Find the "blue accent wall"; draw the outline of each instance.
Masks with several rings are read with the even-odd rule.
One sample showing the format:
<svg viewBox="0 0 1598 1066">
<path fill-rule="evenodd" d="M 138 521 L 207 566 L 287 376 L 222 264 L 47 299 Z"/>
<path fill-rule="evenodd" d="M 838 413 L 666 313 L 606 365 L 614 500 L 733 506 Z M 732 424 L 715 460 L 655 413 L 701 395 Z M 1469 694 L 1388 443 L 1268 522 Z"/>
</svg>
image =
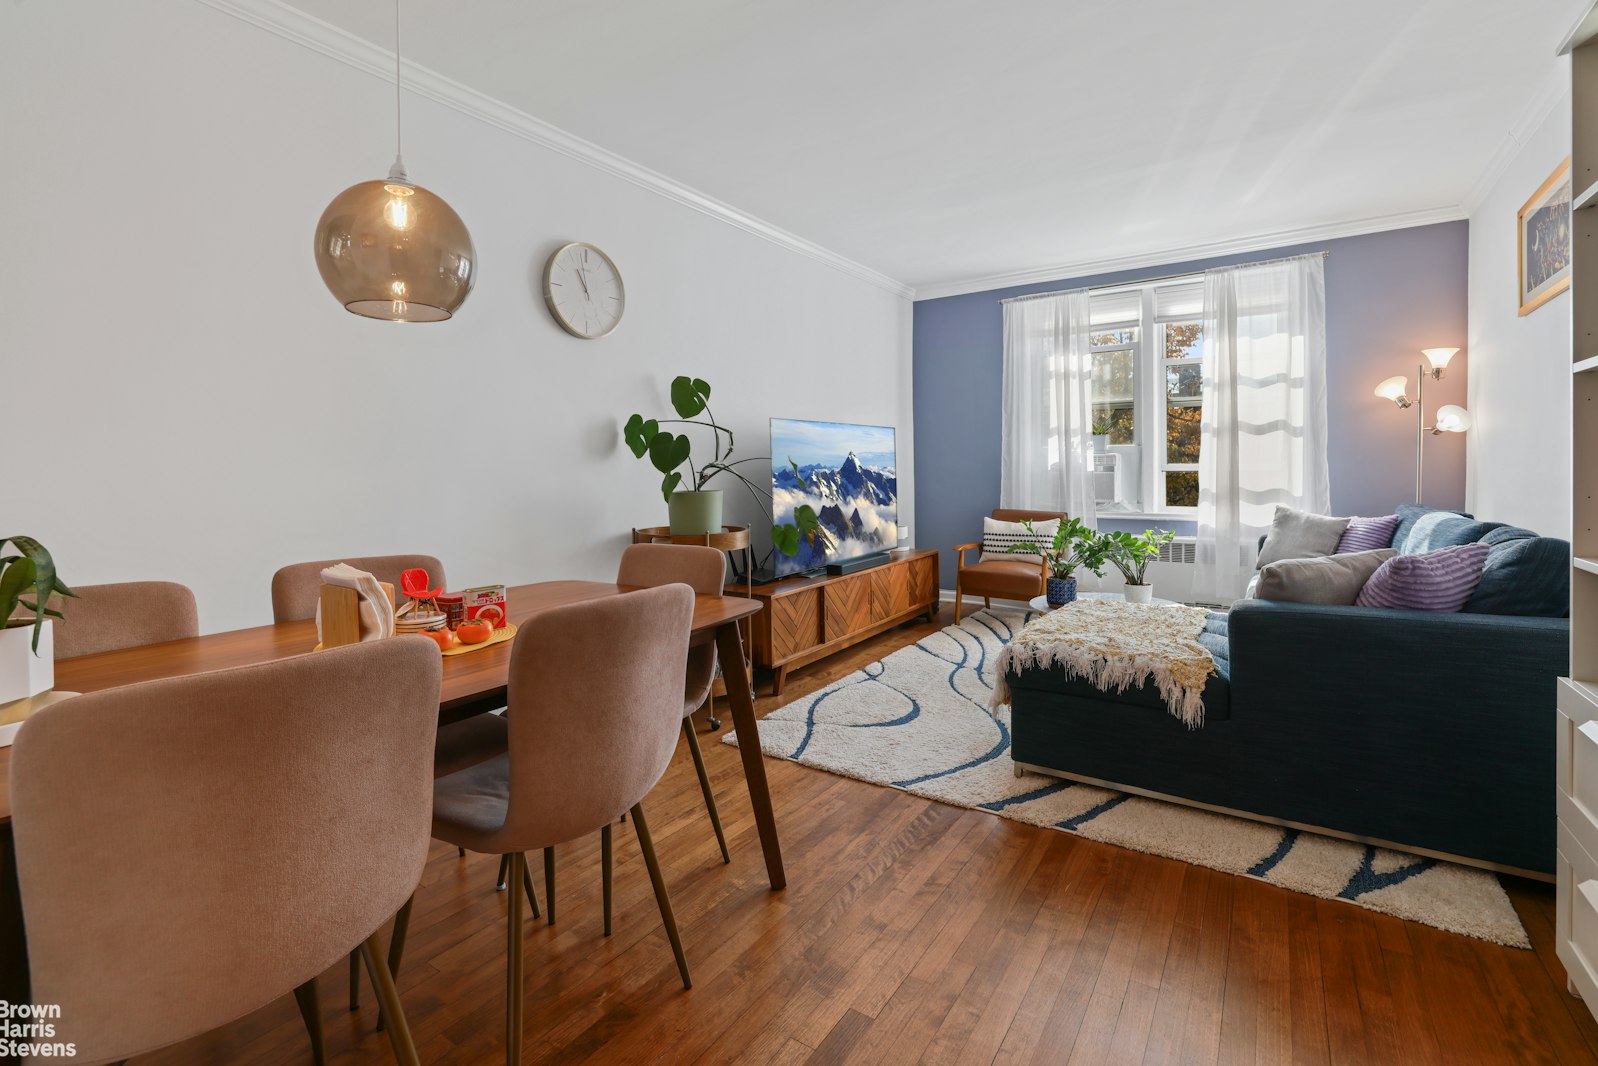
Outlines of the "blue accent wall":
<svg viewBox="0 0 1598 1066">
<path fill-rule="evenodd" d="M 1326 264 L 1329 465 L 1333 512 L 1344 515 L 1381 515 L 1414 498 L 1415 410 L 1402 411 L 1372 395 L 1376 383 L 1389 376 L 1414 373 L 1423 347 L 1461 347 L 1443 381 L 1427 383 L 1427 420 L 1441 403 L 1466 404 L 1468 225 L 1458 221 L 1284 247 L 1256 252 L 926 300 L 914 305 L 913 371 L 915 443 L 916 545 L 944 548 L 942 584 L 953 587 L 953 545 L 980 539 L 982 517 L 999 504 L 1002 354 L 1001 298 L 1040 292 L 1129 283 L 1152 278 L 1317 251 L 1331 252 Z M 1466 434 L 1446 434 L 1426 439 L 1425 503 L 1439 507 L 1464 506 Z M 1504 265 L 1505 287 L 1513 285 L 1514 263 Z"/>
</svg>

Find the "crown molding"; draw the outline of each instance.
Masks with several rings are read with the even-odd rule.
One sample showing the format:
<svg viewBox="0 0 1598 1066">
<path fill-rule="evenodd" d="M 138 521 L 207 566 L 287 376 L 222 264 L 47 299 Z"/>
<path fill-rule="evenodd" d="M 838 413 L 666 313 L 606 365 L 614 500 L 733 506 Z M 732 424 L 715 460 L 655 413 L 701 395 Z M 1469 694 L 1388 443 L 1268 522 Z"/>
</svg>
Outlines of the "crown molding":
<svg viewBox="0 0 1598 1066">
<path fill-rule="evenodd" d="M 1570 88 L 1569 59 L 1561 59 L 1552 65 L 1519 117 L 1505 134 L 1463 201 L 1467 213 L 1473 215 L 1480 208 L 1527 141 L 1546 121 Z"/>
<path fill-rule="evenodd" d="M 861 263 L 845 257 L 575 135 L 423 66 L 403 61 L 404 88 L 411 93 L 443 105 L 493 127 L 566 156 L 852 276 L 905 299 L 914 298 L 914 290 L 903 283 Z M 394 80 L 394 53 L 277 0 L 197 0 L 204 5 L 392 84 Z"/>
<path fill-rule="evenodd" d="M 1468 216 L 1462 205 L 1449 205 L 1424 210 L 1257 234 L 1223 241 L 1197 244 L 1138 254 L 1072 262 L 1027 270 L 917 286 L 914 297 L 917 301 L 1154 267 L 1167 267 L 1207 259 L 1372 233 L 1461 220 Z"/>
</svg>

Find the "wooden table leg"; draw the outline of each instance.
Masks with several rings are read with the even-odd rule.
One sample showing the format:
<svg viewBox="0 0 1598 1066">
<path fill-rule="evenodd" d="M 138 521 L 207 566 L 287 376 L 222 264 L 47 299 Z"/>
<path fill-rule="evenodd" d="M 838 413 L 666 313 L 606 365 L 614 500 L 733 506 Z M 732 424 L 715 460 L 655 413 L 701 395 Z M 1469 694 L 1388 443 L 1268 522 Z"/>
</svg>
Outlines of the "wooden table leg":
<svg viewBox="0 0 1598 1066">
<path fill-rule="evenodd" d="M 778 836 L 757 728 L 752 689 L 747 673 L 740 667 L 744 661 L 742 644 L 737 623 L 719 626 L 716 633 L 717 649 L 722 662 L 737 664 L 732 670 L 722 670 L 727 692 L 727 700 L 738 738 L 738 746 L 772 889 L 781 891 L 786 884 Z"/>
</svg>

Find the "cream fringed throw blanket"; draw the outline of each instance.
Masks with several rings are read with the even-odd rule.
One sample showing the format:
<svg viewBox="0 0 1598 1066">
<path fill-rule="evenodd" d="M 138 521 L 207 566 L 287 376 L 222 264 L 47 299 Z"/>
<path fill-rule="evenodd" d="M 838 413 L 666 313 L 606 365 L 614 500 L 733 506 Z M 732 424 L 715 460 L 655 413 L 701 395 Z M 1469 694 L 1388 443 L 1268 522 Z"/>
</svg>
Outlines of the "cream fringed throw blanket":
<svg viewBox="0 0 1598 1066">
<path fill-rule="evenodd" d="M 1029 622 L 1002 651 L 996 667 L 998 675 L 990 705 L 996 707 L 1011 702 L 1006 673 L 1061 664 L 1070 677 L 1083 678 L 1101 689 L 1118 692 L 1153 678 L 1172 713 L 1193 730 L 1203 725 L 1202 690 L 1215 668 L 1211 654 L 1198 640 L 1208 617 L 1206 609 L 1181 605 L 1144 605 L 1104 600 L 1079 600 Z"/>
</svg>

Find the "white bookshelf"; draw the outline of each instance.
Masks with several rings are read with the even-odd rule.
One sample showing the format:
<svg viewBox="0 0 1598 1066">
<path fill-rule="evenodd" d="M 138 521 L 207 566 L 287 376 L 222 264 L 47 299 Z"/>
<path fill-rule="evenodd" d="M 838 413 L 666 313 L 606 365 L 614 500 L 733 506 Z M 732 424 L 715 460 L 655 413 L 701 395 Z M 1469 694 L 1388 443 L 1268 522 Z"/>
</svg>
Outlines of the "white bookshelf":
<svg viewBox="0 0 1598 1066">
<path fill-rule="evenodd" d="M 1568 975 L 1570 992 L 1581 996 L 1591 1008 L 1598 1007 L 1598 371 L 1598 238 L 1598 130 L 1598 6 L 1595 2 L 1559 49 L 1571 56 L 1572 96 L 1571 164 L 1573 248 L 1571 282 L 1572 337 L 1572 468 L 1571 677 L 1561 681 L 1558 696 L 1557 818 L 1558 826 L 1556 948 Z"/>
</svg>

